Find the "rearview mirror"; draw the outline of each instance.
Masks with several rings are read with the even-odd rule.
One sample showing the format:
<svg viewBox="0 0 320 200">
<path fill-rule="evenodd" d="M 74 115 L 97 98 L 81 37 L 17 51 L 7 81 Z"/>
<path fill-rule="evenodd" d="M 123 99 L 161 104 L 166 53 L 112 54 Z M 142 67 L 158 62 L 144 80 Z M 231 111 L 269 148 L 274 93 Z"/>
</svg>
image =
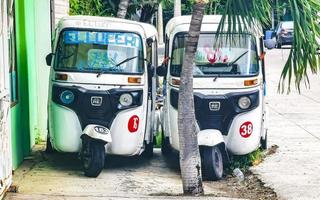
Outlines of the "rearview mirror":
<svg viewBox="0 0 320 200">
<path fill-rule="evenodd" d="M 47 55 L 45 59 L 46 59 L 46 64 L 49 66 L 51 66 L 53 55 L 53 53 L 51 53 Z"/>
<path fill-rule="evenodd" d="M 167 69 L 165 65 L 160 65 L 162 66 L 157 67 L 156 72 L 158 76 L 162 77 L 166 76 L 167 72 Z"/>
<path fill-rule="evenodd" d="M 153 42 L 154 42 L 153 38 L 149 37 L 151 38 L 147 38 L 146 42 L 149 47 L 151 47 Z"/>
</svg>

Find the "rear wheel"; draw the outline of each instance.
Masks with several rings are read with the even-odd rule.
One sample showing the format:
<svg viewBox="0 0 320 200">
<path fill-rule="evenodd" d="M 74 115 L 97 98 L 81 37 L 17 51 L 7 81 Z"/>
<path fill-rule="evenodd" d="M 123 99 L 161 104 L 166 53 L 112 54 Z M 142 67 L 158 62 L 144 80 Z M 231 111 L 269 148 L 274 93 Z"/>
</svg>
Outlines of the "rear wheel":
<svg viewBox="0 0 320 200">
<path fill-rule="evenodd" d="M 148 145 L 145 141 L 145 148 L 142 154 L 143 157 L 149 158 L 153 157 L 153 148 L 154 144 L 153 141 L 155 141 L 154 137 L 152 142 L 151 140 Z"/>
<path fill-rule="evenodd" d="M 48 133 L 46 143 L 46 147 L 45 152 L 48 153 L 54 153 L 54 150 L 51 143 L 49 134 Z"/>
<path fill-rule="evenodd" d="M 281 49 L 282 47 L 282 45 L 279 41 L 276 46 L 278 48 L 276 49 Z"/>
<path fill-rule="evenodd" d="M 264 150 L 268 149 L 267 148 L 267 138 L 268 134 L 266 129 L 265 138 L 266 139 L 261 138 L 261 148 Z"/>
<path fill-rule="evenodd" d="M 161 151 L 163 155 L 169 155 L 172 151 L 170 144 L 169 137 L 165 137 L 164 133 L 163 132 L 162 130 L 162 138 L 161 147 Z"/>
<path fill-rule="evenodd" d="M 86 137 L 82 139 L 82 159 L 84 171 L 85 176 L 90 177 L 96 177 L 100 174 L 104 167 L 105 159 L 105 143 L 100 141 L 96 141 L 90 138 Z"/>
<path fill-rule="evenodd" d="M 223 157 L 220 148 L 217 146 L 210 147 L 206 146 L 201 150 L 202 171 L 202 172 L 204 179 L 208 180 L 212 180 L 214 181 L 219 180 L 222 178 L 223 174 Z"/>
</svg>

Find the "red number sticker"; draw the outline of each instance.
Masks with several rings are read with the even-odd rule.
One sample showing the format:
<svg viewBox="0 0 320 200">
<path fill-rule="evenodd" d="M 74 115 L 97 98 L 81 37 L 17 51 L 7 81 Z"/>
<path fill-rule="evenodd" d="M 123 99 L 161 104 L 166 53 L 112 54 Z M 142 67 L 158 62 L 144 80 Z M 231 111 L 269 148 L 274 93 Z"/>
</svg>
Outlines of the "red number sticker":
<svg viewBox="0 0 320 200">
<path fill-rule="evenodd" d="M 246 121 L 248 122 L 243 123 L 240 127 L 239 131 L 241 136 L 245 138 L 246 138 L 250 137 L 253 131 L 253 125 L 250 121 Z"/>
<path fill-rule="evenodd" d="M 128 128 L 129 132 L 130 132 L 132 133 L 137 131 L 139 126 L 139 117 L 136 115 L 135 115 L 131 117 L 128 122 Z"/>
</svg>

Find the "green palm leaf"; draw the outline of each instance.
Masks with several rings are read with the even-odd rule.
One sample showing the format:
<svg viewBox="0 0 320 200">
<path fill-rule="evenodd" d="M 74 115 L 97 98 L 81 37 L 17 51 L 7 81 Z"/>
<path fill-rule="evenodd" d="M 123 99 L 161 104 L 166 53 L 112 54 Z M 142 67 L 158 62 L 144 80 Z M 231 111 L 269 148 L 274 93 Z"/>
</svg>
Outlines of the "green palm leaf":
<svg viewBox="0 0 320 200">
<path fill-rule="evenodd" d="M 310 73 L 314 74 L 318 72 L 320 67 L 320 62 L 319 55 L 317 55 L 317 48 L 319 47 L 315 39 L 320 36 L 320 0 L 288 0 L 288 4 L 294 21 L 294 39 L 290 54 L 281 74 L 278 90 L 284 92 L 286 88 L 289 93 L 291 89 L 290 86 L 293 80 L 296 87 L 300 92 L 302 82 L 308 87 L 310 85 L 308 75 Z M 247 32 L 250 30 L 250 26 L 256 22 L 260 22 L 263 27 L 270 24 L 270 14 L 272 6 L 272 0 L 226 0 L 226 5 L 221 22 L 218 29 L 218 32 L 227 31 L 231 39 L 231 32 Z M 241 23 L 243 24 L 242 28 L 235 25 Z"/>
</svg>

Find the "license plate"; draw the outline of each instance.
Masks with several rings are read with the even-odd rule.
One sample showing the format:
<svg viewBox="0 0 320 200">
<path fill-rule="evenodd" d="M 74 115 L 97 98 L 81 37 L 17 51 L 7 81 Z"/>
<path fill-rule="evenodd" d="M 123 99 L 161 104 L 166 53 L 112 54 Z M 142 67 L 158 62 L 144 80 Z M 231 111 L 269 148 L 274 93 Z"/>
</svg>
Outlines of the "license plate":
<svg viewBox="0 0 320 200">
<path fill-rule="evenodd" d="M 100 126 L 95 126 L 94 129 L 95 131 L 101 134 L 109 134 L 110 132 L 110 130 L 108 128 Z"/>
</svg>

